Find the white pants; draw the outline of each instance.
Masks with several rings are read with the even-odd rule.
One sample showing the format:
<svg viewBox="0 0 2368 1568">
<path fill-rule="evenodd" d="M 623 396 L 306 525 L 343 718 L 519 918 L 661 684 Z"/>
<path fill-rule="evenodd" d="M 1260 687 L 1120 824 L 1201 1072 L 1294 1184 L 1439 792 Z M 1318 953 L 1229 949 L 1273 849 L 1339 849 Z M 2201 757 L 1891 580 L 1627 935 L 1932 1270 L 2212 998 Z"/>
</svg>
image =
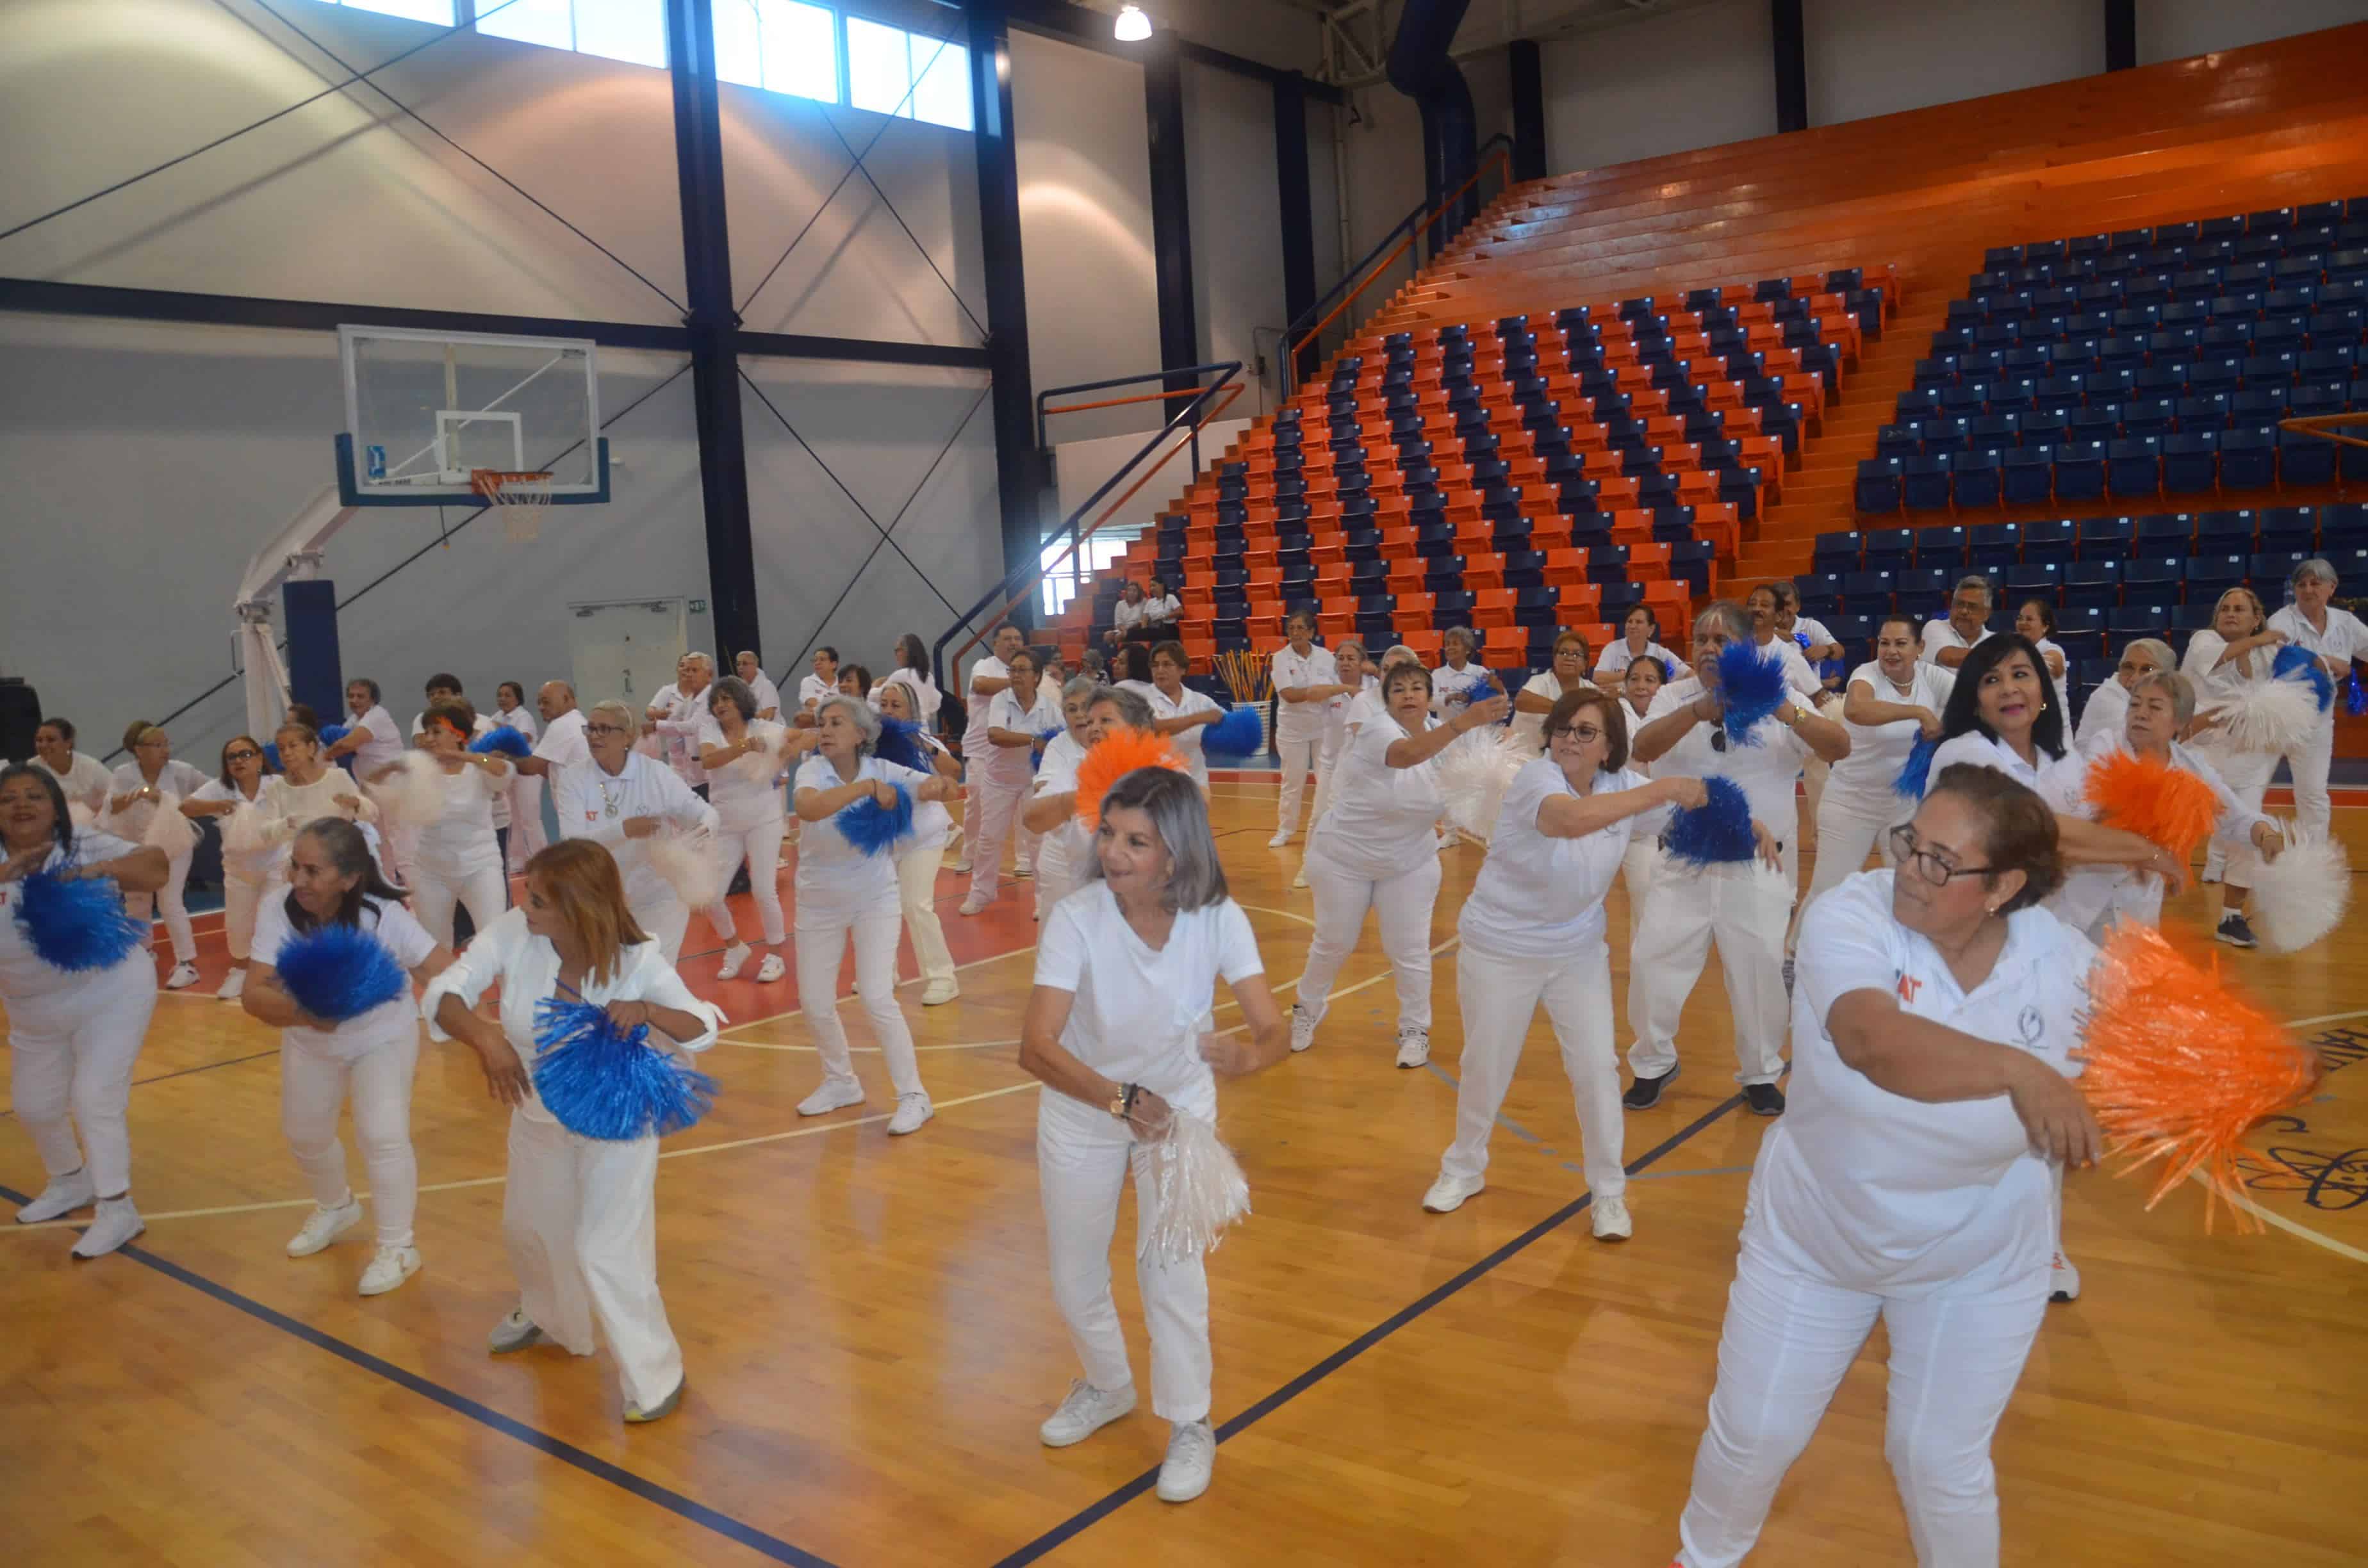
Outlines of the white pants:
<svg viewBox="0 0 2368 1568">
<path fill-rule="evenodd" d="M 1622 861 L 1622 877 L 1627 892 L 1631 961 L 1633 966 L 1635 938 L 1641 929 L 1647 894 L 1660 875 L 1665 857 L 1653 837 L 1647 835 L 1633 834 Z"/>
<path fill-rule="evenodd" d="M 1627 1059 L 1637 1077 L 1660 1077 L 1677 1067 L 1676 1037 L 1682 1011 L 1715 940 L 1735 1024 L 1739 1084 L 1773 1084 L 1782 1073 L 1788 1006 L 1780 965 L 1792 897 L 1792 883 L 1756 860 L 1702 867 L 1665 859 L 1630 957 L 1629 1021 L 1635 1037 Z"/>
<path fill-rule="evenodd" d="M 1809 1440 L 1837 1388 L 1880 1316 L 1890 1339 L 1885 1453 L 1904 1504 L 1919 1568 L 1995 1568 L 1999 1560 L 1999 1528 L 1990 1444 L 2047 1308 L 2045 1270 L 2005 1285 L 1900 1300 L 1849 1290 L 1791 1267 L 1773 1256 L 1748 1222 L 1719 1348 L 1718 1374 L 1680 1527 L 1682 1568 L 1732 1568 L 1755 1544 L 1780 1482 Z"/>
<path fill-rule="evenodd" d="M 1599 1200 L 1624 1196 L 1622 1105 L 1611 1004 L 1608 949 L 1599 937 L 1585 949 L 1554 959 L 1525 959 L 1493 954 L 1463 943 L 1457 959 L 1463 1043 L 1459 1073 L 1456 1138 L 1440 1163 L 1442 1174 L 1468 1179 L 1481 1177 L 1486 1167 L 1489 1138 L 1511 1082 L 1537 1008 L 1543 1005 L 1570 1081 L 1583 1142 L 1583 1166 L 1589 1191 Z"/>
<path fill-rule="evenodd" d="M 498 857 L 476 870 L 461 875 L 449 875 L 415 862 L 411 888 L 413 908 L 420 925 L 442 946 L 452 947 L 455 904 L 465 904 L 478 931 L 486 928 L 506 911 L 506 876 Z"/>
<path fill-rule="evenodd" d="M 1122 1187 L 1131 1165 L 1135 1178 L 1138 1235 L 1147 1234 L 1157 1214 L 1150 1146 L 1134 1142 L 1123 1123 L 1074 1101 L 1056 1105 L 1057 1092 L 1047 1088 L 1040 1108 L 1037 1150 L 1053 1294 L 1090 1385 L 1107 1392 L 1132 1387 L 1133 1376 L 1111 1290 L 1110 1253 Z M 1201 1257 L 1166 1264 L 1137 1246 L 1137 1283 L 1149 1329 L 1154 1413 L 1171 1423 L 1206 1420 L 1212 1406 L 1212 1360 L 1208 1329 L 1208 1287 Z"/>
<path fill-rule="evenodd" d="M 894 993 L 898 931 L 903 918 L 900 903 L 884 902 L 848 919 L 812 913 L 801 903 L 797 920 L 796 971 L 801 1006 L 816 1042 L 826 1077 L 848 1080 L 855 1078 L 847 1034 L 838 1016 L 837 988 L 841 960 L 850 929 L 855 949 L 856 989 L 897 1096 L 924 1093 L 913 1039 Z"/>
<path fill-rule="evenodd" d="M 2331 809 L 2328 787 L 2334 733 L 2334 710 L 2321 715 L 2307 745 L 2287 756 L 2299 824 L 2304 831 L 2324 836 L 2330 833 Z M 2342 697 L 2339 681 L 2339 701 Z"/>
<path fill-rule="evenodd" d="M 1330 990 L 1345 960 L 1356 946 L 1369 908 L 1377 908 L 1383 949 L 1395 971 L 1398 1007 L 1397 1028 L 1429 1030 L 1431 1019 L 1430 918 L 1443 873 L 1436 855 L 1427 855 L 1414 869 L 1387 879 L 1372 880 L 1338 869 L 1319 846 L 1309 851 L 1302 867 L 1313 892 L 1315 926 L 1298 990 L 1298 1005 L 1320 1023 L 1327 1008 Z"/>
<path fill-rule="evenodd" d="M 1318 801 L 1315 814 L 1320 816 L 1325 790 L 1323 780 L 1328 778 L 1329 768 L 1323 762 L 1325 731 L 1319 726 L 1302 733 L 1278 728 L 1273 745 L 1281 762 L 1278 832 L 1297 834 L 1306 776 L 1312 771 L 1319 772 Z"/>
<path fill-rule="evenodd" d="M 2215 748 L 2203 748 L 2202 754 L 2210 760 L 2230 790 L 2248 809 L 2258 813 L 2279 759 L 2274 754 L 2253 752 L 2225 752 Z M 2230 846 L 2215 835 L 2210 842 L 2206 857 L 2206 873 L 2244 890 L 2253 885 L 2260 858 L 2248 835 L 2241 847 Z M 2322 829 L 2330 815 L 2325 801 L 2326 760 L 2322 756 L 2319 778 Z"/>
<path fill-rule="evenodd" d="M 661 890 L 660 895 L 646 902 L 629 901 L 629 911 L 645 935 L 660 943 L 662 954 L 670 965 L 678 962 L 689 918 L 689 909 L 669 890 Z"/>
<path fill-rule="evenodd" d="M 1036 917 L 1040 921 L 1049 916 L 1053 907 L 1078 886 L 1077 869 L 1071 864 L 1069 837 L 1064 829 L 1039 835 L 1034 862 L 1036 891 Z"/>
<path fill-rule="evenodd" d="M 684 1375 L 680 1348 L 667 1321 L 656 1278 L 655 1188 L 659 1141 L 654 1136 L 621 1142 L 586 1139 L 514 1109 L 509 1131 L 504 1232 L 525 1315 L 558 1344 L 578 1356 L 595 1352 L 595 1328 L 616 1359 L 626 1402 L 648 1410 L 661 1403 L 679 1386 Z"/>
<path fill-rule="evenodd" d="M 1000 863 L 1006 839 L 1017 836 L 1016 861 L 1020 866 L 1030 866 L 1038 835 L 1028 832 L 1019 820 L 1019 812 L 1031 790 L 1032 777 L 1022 765 L 1015 777 L 1008 773 L 1008 765 L 979 768 L 973 798 L 976 801 L 975 821 L 970 802 L 965 801 L 965 852 L 972 865 L 971 898 L 989 903 L 996 896 L 1001 878 Z"/>
<path fill-rule="evenodd" d="M 258 907 L 268 883 L 264 881 L 249 881 L 226 869 L 224 874 L 224 932 L 229 956 L 241 964 L 249 959 Z"/>
<path fill-rule="evenodd" d="M 909 850 L 897 860 L 901 917 L 916 956 L 919 976 L 925 983 L 954 979 L 954 965 L 935 904 L 935 885 L 944 852 L 941 845 Z"/>
<path fill-rule="evenodd" d="M 184 896 L 191 862 L 191 855 L 186 854 L 169 859 L 167 881 L 154 892 L 125 892 L 122 895 L 126 912 L 133 919 L 146 924 L 154 912 L 160 912 L 176 964 L 194 963 L 196 953 L 194 936 Z"/>
<path fill-rule="evenodd" d="M 753 899 L 757 908 L 765 944 L 775 948 L 785 942 L 787 932 L 779 885 L 780 846 L 785 829 L 785 817 L 777 814 L 743 830 L 721 830 L 716 836 L 718 861 L 725 885 L 745 858 Z M 724 899 L 704 912 L 720 937 L 729 943 L 736 938 L 736 926 Z"/>
<path fill-rule="evenodd" d="M 129 1191 L 131 1171 L 127 1114 L 131 1073 L 156 1004 L 159 986 L 151 959 L 137 950 L 120 962 L 43 997 L 13 998 L 7 1003 L 13 1108 L 33 1141 L 47 1175 L 54 1179 L 86 1166 L 98 1196 L 114 1197 Z"/>
<path fill-rule="evenodd" d="M 548 845 L 542 820 L 543 780 L 541 777 L 523 774 L 513 769 L 507 792 L 511 826 L 508 846 L 508 870 L 512 875 L 523 871 L 526 862 Z"/>
<path fill-rule="evenodd" d="M 410 1108 L 419 1044 L 416 1028 L 352 1060 L 334 1057 L 282 1039 L 282 1131 L 319 1206 L 335 1209 L 350 1196 L 344 1147 L 338 1134 L 339 1111 L 350 1094 L 354 1126 L 369 1180 L 380 1246 L 413 1244 L 418 1169 L 410 1134 Z"/>
<path fill-rule="evenodd" d="M 1337 724 L 1327 722 L 1316 756 L 1316 786 L 1310 821 L 1311 833 L 1315 823 L 1321 820 L 1328 807 L 1336 768 L 1347 739 L 1345 723 Z"/>
</svg>

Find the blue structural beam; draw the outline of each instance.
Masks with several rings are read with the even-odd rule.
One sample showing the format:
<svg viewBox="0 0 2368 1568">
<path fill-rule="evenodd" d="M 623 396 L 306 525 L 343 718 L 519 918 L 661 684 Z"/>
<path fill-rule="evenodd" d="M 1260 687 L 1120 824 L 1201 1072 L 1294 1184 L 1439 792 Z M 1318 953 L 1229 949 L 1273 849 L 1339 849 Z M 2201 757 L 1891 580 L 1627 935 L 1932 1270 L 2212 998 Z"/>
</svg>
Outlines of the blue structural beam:
<svg viewBox="0 0 2368 1568">
<path fill-rule="evenodd" d="M 1037 562 L 1044 533 L 1045 463 L 1033 440 L 1033 404 L 1012 103 L 1008 22 L 1005 0 L 973 0 L 965 6 L 971 72 L 979 205 L 1003 561 L 1007 573 Z"/>
<path fill-rule="evenodd" d="M 346 714 L 335 584 L 327 579 L 289 580 L 282 588 L 287 667 L 291 700 L 310 707 L 324 723 L 344 722 Z"/>
<path fill-rule="evenodd" d="M 1284 294 L 1284 321 L 1296 322 L 1315 305 L 1316 295 L 1313 200 L 1306 119 L 1306 81 L 1295 72 L 1274 81 L 1272 90 Z M 1311 376 L 1319 366 L 1316 345 L 1311 340 L 1301 351 L 1297 377 Z"/>
</svg>

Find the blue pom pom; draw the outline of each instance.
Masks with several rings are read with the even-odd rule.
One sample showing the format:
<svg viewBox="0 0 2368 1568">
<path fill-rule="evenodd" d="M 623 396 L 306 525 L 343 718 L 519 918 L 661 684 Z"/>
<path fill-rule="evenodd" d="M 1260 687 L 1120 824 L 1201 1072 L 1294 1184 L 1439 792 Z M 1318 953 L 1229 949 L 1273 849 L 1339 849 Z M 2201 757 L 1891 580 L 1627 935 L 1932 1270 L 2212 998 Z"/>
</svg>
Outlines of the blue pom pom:
<svg viewBox="0 0 2368 1568">
<path fill-rule="evenodd" d="M 866 856 L 877 856 L 889 850 L 897 841 L 910 836 L 913 831 L 914 801 L 911 790 L 902 782 L 894 783 L 897 804 L 893 808 L 883 808 L 870 795 L 841 809 L 831 820 L 846 841 Z"/>
<path fill-rule="evenodd" d="M 1905 798 L 1920 801 L 1928 790 L 1930 764 L 1941 744 L 1938 740 L 1918 737 L 1893 785 L 1895 792 Z"/>
<path fill-rule="evenodd" d="M 483 755 L 498 754 L 513 758 L 523 758 L 532 755 L 532 745 L 515 727 L 504 725 L 496 727 L 472 741 L 468 747 L 471 752 Z"/>
<path fill-rule="evenodd" d="M 1700 866 L 1749 861 L 1756 852 L 1748 800 L 1742 789 L 1727 778 L 1713 777 L 1704 780 L 1709 798 L 1704 806 L 1675 812 L 1664 840 L 1668 853 L 1679 860 Z"/>
<path fill-rule="evenodd" d="M 1788 689 L 1782 660 L 1773 653 L 1765 655 L 1748 640 L 1726 644 L 1718 658 L 1718 683 L 1725 705 L 1724 725 L 1730 741 L 1738 744 L 1758 744 L 1754 733 L 1759 723 L 1772 715 L 1786 699 Z"/>
<path fill-rule="evenodd" d="M 350 732 L 348 726 L 338 724 L 330 724 L 324 727 L 317 733 L 319 741 L 323 746 L 331 746 L 345 739 Z"/>
<path fill-rule="evenodd" d="M 712 1107 L 719 1087 L 712 1078 L 683 1064 L 676 1055 L 648 1046 L 646 1025 L 620 1032 L 602 1006 L 552 997 L 537 1004 L 536 1036 L 540 1051 L 532 1067 L 535 1087 L 546 1108 L 568 1130 L 583 1137 L 607 1141 L 629 1141 L 655 1133 L 663 1135 L 693 1127 Z"/>
<path fill-rule="evenodd" d="M 2334 699 L 2333 682 L 2317 655 L 2305 648 L 2294 645 L 2281 646 L 2272 659 L 2271 678 L 2297 680 L 2308 684 L 2314 693 L 2319 711 L 2326 712 L 2331 709 Z"/>
<path fill-rule="evenodd" d="M 54 968 L 71 972 L 85 972 L 112 968 L 147 937 L 148 925 L 127 915 L 119 886 L 113 879 L 67 880 L 51 871 L 39 871 L 23 878 L 15 915 L 36 955 Z"/>
<path fill-rule="evenodd" d="M 1066 730 L 1064 725 L 1051 727 L 1038 733 L 1030 753 L 1030 763 L 1031 772 L 1040 769 L 1046 747 Z"/>
<path fill-rule="evenodd" d="M 288 994 L 307 1015 L 338 1024 L 409 994 L 409 981 L 399 960 L 374 935 L 356 927 L 335 923 L 294 937 L 281 947 L 275 967 Z"/>
<path fill-rule="evenodd" d="M 874 747 L 874 755 L 884 761 L 927 774 L 933 771 L 932 752 L 922 738 L 923 733 L 919 725 L 912 722 L 883 716 L 881 720 L 881 734 Z"/>
<path fill-rule="evenodd" d="M 2346 709 L 2349 715 L 2355 717 L 2368 715 L 2368 686 L 2364 686 L 2356 670 L 2347 677 Z"/>
<path fill-rule="evenodd" d="M 1203 733 L 1203 749 L 1206 754 L 1234 756 L 1247 756 L 1258 753 L 1262 746 L 1262 727 L 1256 706 L 1245 703 L 1234 707 L 1222 718 L 1206 727 Z"/>
<path fill-rule="evenodd" d="M 284 772 L 276 742 L 267 742 L 263 749 L 267 773 L 276 774 Z"/>
</svg>

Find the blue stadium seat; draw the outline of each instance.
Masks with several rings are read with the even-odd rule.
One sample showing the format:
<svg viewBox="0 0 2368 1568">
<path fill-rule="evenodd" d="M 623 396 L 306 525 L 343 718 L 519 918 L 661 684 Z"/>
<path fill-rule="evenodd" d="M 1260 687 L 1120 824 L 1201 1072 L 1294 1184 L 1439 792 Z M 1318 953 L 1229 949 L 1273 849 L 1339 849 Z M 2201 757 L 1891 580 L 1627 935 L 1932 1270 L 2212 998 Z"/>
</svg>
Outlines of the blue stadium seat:
<svg viewBox="0 0 2368 1568">
<path fill-rule="evenodd" d="M 2198 514 L 2196 520 L 2196 538 L 2198 548 L 2206 551 L 2249 551 L 2259 530 L 2255 515 L 2251 510 L 2219 510 Z"/>
<path fill-rule="evenodd" d="M 2004 453 L 1999 477 L 2002 500 L 2008 505 L 2044 505 L 2053 499 L 2055 448 L 2048 443 L 2014 449 Z"/>
<path fill-rule="evenodd" d="M 1902 460 L 1900 481 L 1901 501 L 1907 510 L 1947 510 L 1951 503 L 1952 460 L 1944 455 Z"/>
<path fill-rule="evenodd" d="M 2269 454 L 2260 448 L 2273 442 L 2279 483 L 2293 487 L 2331 484 L 2337 474 L 2340 449 L 2334 442 L 2302 432 L 2281 430 L 2273 433 L 2269 431 L 2230 432 L 2230 438 L 2245 435 L 2247 453 L 2258 467 L 2265 467 Z M 2347 470 L 2345 478 L 2353 477 Z"/>
<path fill-rule="evenodd" d="M 2108 444 L 2108 486 L 2115 498 L 2159 494 L 2161 484 L 2160 441 L 2156 437 L 2124 438 Z"/>
<path fill-rule="evenodd" d="M 1952 499 L 1959 509 L 1994 509 L 1998 506 L 2000 497 L 2000 467 L 1998 454 L 1987 449 L 1958 453 L 1952 460 Z"/>
<path fill-rule="evenodd" d="M 1912 539 L 1916 564 L 1924 568 L 1962 569 L 1966 559 L 1966 529 L 1961 526 L 1952 525 L 1902 531 Z M 1901 564 L 1907 563 L 1903 555 Z"/>
<path fill-rule="evenodd" d="M 2326 551 L 2350 551 L 2368 542 L 2368 504 L 2346 503 L 2323 506 L 2318 508 L 2318 544 Z"/>
<path fill-rule="evenodd" d="M 1856 566 L 1862 553 L 1862 536 L 1857 529 L 1839 532 L 1821 532 L 1816 536 L 1813 551 L 1813 563 L 1818 570 L 1846 570 Z"/>
<path fill-rule="evenodd" d="M 2110 607 L 2119 604 L 2122 562 L 2117 560 L 2082 560 L 2065 567 L 2062 581 L 2063 600 L 2066 606 Z"/>
<path fill-rule="evenodd" d="M 1858 465 L 1853 494 L 1855 511 L 1862 515 L 1875 515 L 1898 512 L 1902 505 L 1904 467 L 1909 461 L 1922 462 L 1930 460 L 1885 457 L 1862 460 Z"/>
<path fill-rule="evenodd" d="M 2068 518 L 2027 521 L 2021 525 L 2021 551 L 2024 562 L 2064 563 L 2073 559 L 2077 524 Z"/>
<path fill-rule="evenodd" d="M 1943 603 L 1960 572 L 1921 566 L 1894 573 L 1896 596 L 1901 605 L 1911 608 Z"/>
<path fill-rule="evenodd" d="M 2075 440 L 2056 447 L 2053 499 L 2061 505 L 2102 499 L 2105 493 L 2107 442 Z"/>
<path fill-rule="evenodd" d="M 1841 599 L 1854 614 L 1879 614 L 1890 609 L 1896 588 L 1895 574 L 1884 571 L 1855 571 L 1843 574 Z"/>
</svg>

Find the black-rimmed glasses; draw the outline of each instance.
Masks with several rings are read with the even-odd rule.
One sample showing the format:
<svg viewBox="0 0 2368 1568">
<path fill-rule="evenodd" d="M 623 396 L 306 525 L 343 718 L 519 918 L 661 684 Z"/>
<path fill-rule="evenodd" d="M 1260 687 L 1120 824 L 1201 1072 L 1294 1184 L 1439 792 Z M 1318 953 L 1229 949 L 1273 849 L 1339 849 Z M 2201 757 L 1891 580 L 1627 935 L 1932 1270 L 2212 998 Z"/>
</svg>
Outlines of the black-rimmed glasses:
<svg viewBox="0 0 2368 1568">
<path fill-rule="evenodd" d="M 1944 886 L 1956 877 L 1987 873 L 1995 869 L 1989 866 L 1958 866 L 1945 851 L 1925 846 L 1908 824 L 1902 824 L 1890 830 L 1889 846 L 1896 862 L 1903 864 L 1913 862 L 1919 875 L 1935 886 Z"/>
</svg>

